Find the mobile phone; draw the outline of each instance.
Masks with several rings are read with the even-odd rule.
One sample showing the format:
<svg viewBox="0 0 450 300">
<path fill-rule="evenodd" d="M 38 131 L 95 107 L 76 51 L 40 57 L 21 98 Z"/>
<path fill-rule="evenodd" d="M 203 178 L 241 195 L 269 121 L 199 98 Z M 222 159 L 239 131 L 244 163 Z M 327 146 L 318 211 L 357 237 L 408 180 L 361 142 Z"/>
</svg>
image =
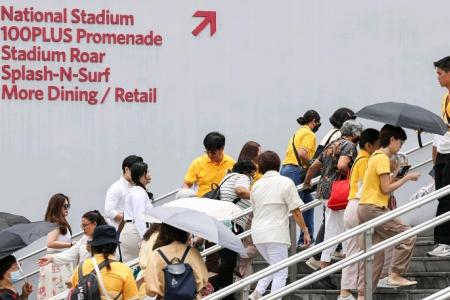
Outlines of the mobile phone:
<svg viewBox="0 0 450 300">
<path fill-rule="evenodd" d="M 397 178 L 401 178 L 405 176 L 410 168 L 411 168 L 411 165 L 405 165 L 401 167 L 400 168 L 400 169 L 397 174 L 396 177 Z"/>
</svg>

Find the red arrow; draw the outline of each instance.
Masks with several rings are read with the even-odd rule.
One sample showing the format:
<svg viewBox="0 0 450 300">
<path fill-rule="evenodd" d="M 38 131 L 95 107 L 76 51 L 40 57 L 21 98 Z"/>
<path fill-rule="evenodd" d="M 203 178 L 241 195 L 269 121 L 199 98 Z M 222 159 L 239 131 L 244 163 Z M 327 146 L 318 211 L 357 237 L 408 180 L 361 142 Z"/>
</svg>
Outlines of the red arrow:
<svg viewBox="0 0 450 300">
<path fill-rule="evenodd" d="M 196 11 L 193 16 L 194 17 L 201 17 L 205 18 L 203 20 L 192 32 L 193 35 L 196 36 L 205 29 L 205 28 L 209 23 L 210 27 L 210 36 L 214 35 L 216 31 L 216 11 Z"/>
</svg>

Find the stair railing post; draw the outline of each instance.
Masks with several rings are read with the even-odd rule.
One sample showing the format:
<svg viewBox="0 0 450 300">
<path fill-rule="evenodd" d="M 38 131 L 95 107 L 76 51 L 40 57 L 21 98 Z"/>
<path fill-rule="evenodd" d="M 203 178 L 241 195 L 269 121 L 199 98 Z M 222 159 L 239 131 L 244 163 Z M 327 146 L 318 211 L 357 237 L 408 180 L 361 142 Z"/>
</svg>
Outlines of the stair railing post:
<svg viewBox="0 0 450 300">
<path fill-rule="evenodd" d="M 296 235 L 297 230 L 296 223 L 293 219 L 294 218 L 290 217 L 290 224 L 289 222 L 290 230 L 291 245 L 290 248 L 290 256 L 295 255 L 297 252 L 297 238 L 296 240 L 297 234 Z M 297 278 L 297 264 L 293 264 L 289 269 L 290 282 L 294 282 Z"/>
<path fill-rule="evenodd" d="M 249 294 L 250 286 L 247 286 L 241 290 L 240 293 L 240 300 L 248 300 L 249 298 Z"/>
<path fill-rule="evenodd" d="M 373 298 L 373 288 L 372 284 L 373 276 L 373 256 L 370 256 L 365 259 L 364 260 L 364 271 L 365 277 L 364 282 L 365 286 L 364 291 L 365 289 L 365 300 L 372 300 Z M 373 237 L 374 229 L 372 228 L 367 230 L 364 233 L 364 252 L 365 252 L 369 251 L 372 247 L 373 243 Z"/>
</svg>

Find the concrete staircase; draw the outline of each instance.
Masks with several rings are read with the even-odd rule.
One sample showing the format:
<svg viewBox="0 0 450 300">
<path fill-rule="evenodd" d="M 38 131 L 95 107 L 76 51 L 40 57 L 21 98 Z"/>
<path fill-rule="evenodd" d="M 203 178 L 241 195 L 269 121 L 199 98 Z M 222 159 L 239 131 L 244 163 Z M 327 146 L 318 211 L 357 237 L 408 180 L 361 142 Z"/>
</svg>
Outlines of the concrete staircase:
<svg viewBox="0 0 450 300">
<path fill-rule="evenodd" d="M 409 279 L 419 281 L 416 286 L 406 288 L 388 289 L 384 289 L 378 288 L 374 294 L 374 299 L 379 300 L 411 300 L 422 299 L 444 288 L 450 286 L 450 258 L 445 258 L 427 257 L 426 253 L 434 248 L 433 242 L 432 231 L 427 231 L 419 236 L 416 245 L 411 263 L 408 272 L 405 276 Z M 338 289 L 330 289 L 330 287 L 326 282 L 320 281 L 297 291 L 284 299 L 301 300 L 336 300 L 339 294 L 341 276 L 340 272 L 330 275 L 329 279 Z M 300 262 L 297 267 L 298 269 L 297 279 L 299 279 L 313 272 L 304 262 Z M 263 259 L 256 259 L 254 264 L 255 272 L 267 266 Z M 355 291 L 354 296 L 357 296 Z"/>
</svg>

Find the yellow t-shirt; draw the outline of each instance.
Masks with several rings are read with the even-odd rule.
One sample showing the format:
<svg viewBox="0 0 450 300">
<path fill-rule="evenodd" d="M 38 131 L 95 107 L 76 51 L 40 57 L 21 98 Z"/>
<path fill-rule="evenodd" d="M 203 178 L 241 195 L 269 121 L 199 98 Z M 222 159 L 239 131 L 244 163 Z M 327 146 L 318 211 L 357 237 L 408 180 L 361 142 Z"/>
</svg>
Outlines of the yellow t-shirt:
<svg viewBox="0 0 450 300">
<path fill-rule="evenodd" d="M 350 177 L 350 190 L 348 199 L 351 200 L 351 199 L 355 199 L 359 188 L 359 183 L 362 182 L 367 168 L 367 165 L 369 157 L 370 156 L 368 152 L 362 149 L 359 152 L 352 167 L 352 169 Z"/>
<path fill-rule="evenodd" d="M 312 158 L 316 150 L 316 138 L 314 132 L 307 126 L 302 126 L 296 131 L 294 144 L 298 152 L 302 148 L 307 151 L 309 159 Z M 292 145 L 293 135 L 289 140 L 286 151 L 285 158 L 282 163 L 283 166 L 289 164 L 294 165 L 298 165 L 298 164 Z"/>
<path fill-rule="evenodd" d="M 382 192 L 381 187 L 380 175 L 390 173 L 390 164 L 389 157 L 381 150 L 376 150 L 371 156 L 368 161 L 367 169 L 365 174 L 361 193 L 360 204 L 370 204 L 375 205 L 381 207 L 388 207 L 388 203 L 389 195 Z"/>
<path fill-rule="evenodd" d="M 110 262 L 111 270 L 109 270 L 105 267 L 100 270 L 100 273 L 106 290 L 108 291 L 109 297 L 114 299 L 122 290 L 122 295 L 118 299 L 122 299 L 131 300 L 138 299 L 138 289 L 131 270 L 127 265 L 119 262 Z M 87 259 L 82 266 L 82 274 L 85 275 L 94 270 L 93 264 L 91 259 Z M 78 283 L 78 269 L 81 265 L 78 265 L 73 274 L 72 279 L 72 287 L 76 287 Z M 98 265 L 102 263 L 104 259 L 102 254 L 96 254 L 95 258 Z M 110 259 L 115 260 L 111 255 Z"/>
<path fill-rule="evenodd" d="M 449 93 L 447 92 L 442 98 L 442 108 L 441 106 L 442 117 L 443 121 L 447 124 L 449 123 L 447 117 L 448 116 L 450 120 L 450 101 L 449 101 L 447 106 L 446 107 L 447 101 L 448 96 L 449 98 Z"/>
<path fill-rule="evenodd" d="M 211 161 L 207 154 L 204 154 L 193 161 L 189 167 L 187 172 L 184 177 L 184 181 L 189 184 L 194 184 L 195 182 L 198 186 L 197 196 L 202 197 L 203 195 L 211 190 L 211 184 L 214 183 L 219 184 L 228 171 L 232 169 L 235 163 L 235 161 L 229 156 L 225 154 L 220 164 Z"/>
</svg>

